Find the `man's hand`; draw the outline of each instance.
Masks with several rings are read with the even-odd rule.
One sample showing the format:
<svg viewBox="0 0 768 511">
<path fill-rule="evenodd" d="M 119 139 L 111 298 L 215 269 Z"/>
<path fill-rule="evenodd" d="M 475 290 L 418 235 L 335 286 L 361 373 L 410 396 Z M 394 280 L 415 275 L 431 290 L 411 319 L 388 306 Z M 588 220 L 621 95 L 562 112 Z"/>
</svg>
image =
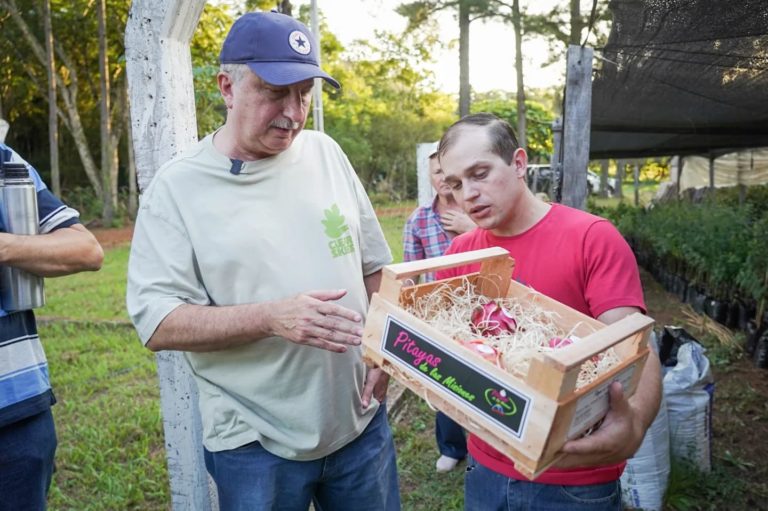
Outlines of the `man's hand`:
<svg viewBox="0 0 768 511">
<path fill-rule="evenodd" d="M 469 231 L 475 228 L 476 224 L 472 221 L 468 215 L 460 211 L 454 210 L 449 210 L 441 215 L 440 219 L 444 229 L 461 234 Z"/>
<path fill-rule="evenodd" d="M 285 338 L 295 343 L 311 346 L 339 353 L 344 353 L 349 345 L 355 346 L 360 344 L 363 331 L 361 314 L 331 302 L 340 299 L 346 294 L 346 290 L 322 290 L 307 292 L 282 301 L 275 302 L 270 306 L 268 323 L 272 334 Z"/>
<path fill-rule="evenodd" d="M 379 402 L 383 401 L 386 397 L 389 379 L 389 375 L 378 367 L 367 367 L 366 377 L 362 395 L 362 405 L 364 409 L 368 408 L 370 406 L 371 396 L 375 397 Z"/>
<path fill-rule="evenodd" d="M 588 436 L 567 442 L 562 448 L 561 452 L 568 454 L 554 466 L 560 468 L 584 467 L 614 464 L 630 458 L 638 449 L 645 434 L 642 423 L 634 409 L 624 395 L 622 385 L 618 382 L 613 382 L 609 388 L 610 408 L 599 429 Z"/>
</svg>

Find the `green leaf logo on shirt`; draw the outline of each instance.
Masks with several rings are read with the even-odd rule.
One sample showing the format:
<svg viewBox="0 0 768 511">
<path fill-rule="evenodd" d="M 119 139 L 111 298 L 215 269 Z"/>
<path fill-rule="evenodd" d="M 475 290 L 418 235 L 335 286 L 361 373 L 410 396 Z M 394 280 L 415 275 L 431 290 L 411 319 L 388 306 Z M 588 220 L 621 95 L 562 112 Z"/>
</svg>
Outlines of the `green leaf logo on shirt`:
<svg viewBox="0 0 768 511">
<path fill-rule="evenodd" d="M 334 239 L 338 238 L 348 231 L 348 227 L 345 223 L 344 217 L 341 213 L 337 204 L 334 203 L 330 209 L 323 210 L 325 214 L 325 219 L 322 220 L 322 223 L 325 227 L 325 234 L 329 237 Z"/>
</svg>

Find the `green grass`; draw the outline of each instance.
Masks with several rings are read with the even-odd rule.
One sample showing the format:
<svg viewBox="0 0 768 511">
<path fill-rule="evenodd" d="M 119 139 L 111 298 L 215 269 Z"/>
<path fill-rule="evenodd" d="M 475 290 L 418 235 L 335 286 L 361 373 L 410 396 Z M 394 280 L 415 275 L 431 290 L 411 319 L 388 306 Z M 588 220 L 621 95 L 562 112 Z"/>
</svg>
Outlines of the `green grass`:
<svg viewBox="0 0 768 511">
<path fill-rule="evenodd" d="M 422 399 L 407 391 L 405 404 L 391 423 L 398 457 L 398 467 L 402 505 L 403 510 L 443 511 L 462 510 L 464 489 L 463 482 L 465 463 L 460 464 L 454 471 L 441 474 L 435 473 L 435 462 L 439 454 L 436 445 L 434 430 L 435 414 Z"/>
<path fill-rule="evenodd" d="M 404 224 L 411 212 L 411 211 L 401 213 L 399 212 L 393 215 L 380 216 L 379 220 L 388 243 L 391 248 L 394 262 L 401 262 L 403 258 L 402 236 Z"/>
<path fill-rule="evenodd" d="M 126 271 L 130 247 L 126 245 L 105 251 L 103 268 L 97 272 L 80 273 L 63 277 L 45 279 L 46 306 L 37 311 L 38 316 L 54 317 L 84 320 L 129 320 L 125 308 Z"/>
<path fill-rule="evenodd" d="M 589 200 L 593 200 L 595 204 L 601 207 L 617 207 L 619 203 L 623 201 L 628 204 L 634 204 L 634 184 L 629 184 L 625 183 L 622 187 L 623 199 L 615 197 L 604 198 L 594 195 L 589 195 Z M 641 182 L 638 191 L 640 205 L 648 205 L 654 197 L 658 189 L 659 184 L 656 182 Z"/>
<path fill-rule="evenodd" d="M 40 331 L 50 363 L 51 377 L 58 402 L 53 408 L 59 441 L 54 479 L 49 498 L 49 509 L 54 510 L 153 510 L 167 509 L 170 500 L 155 362 L 152 353 L 142 347 L 132 328 L 60 322 L 41 326 Z"/>
</svg>

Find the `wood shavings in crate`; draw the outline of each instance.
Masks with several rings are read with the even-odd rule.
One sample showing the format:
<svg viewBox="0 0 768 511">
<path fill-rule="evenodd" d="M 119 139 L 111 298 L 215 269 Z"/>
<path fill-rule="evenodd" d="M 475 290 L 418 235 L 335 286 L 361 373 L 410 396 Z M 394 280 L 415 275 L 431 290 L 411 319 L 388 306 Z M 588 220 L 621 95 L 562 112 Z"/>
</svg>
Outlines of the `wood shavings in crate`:
<svg viewBox="0 0 768 511">
<path fill-rule="evenodd" d="M 544 308 L 537 304 L 511 297 L 492 299 L 476 292 L 476 286 L 465 277 L 459 286 L 440 285 L 431 293 L 415 297 L 402 305 L 408 312 L 448 335 L 457 342 L 476 351 L 488 360 L 518 378 L 523 378 L 527 375 L 531 359 L 539 352 L 552 351 L 582 340 L 574 332 L 585 325 L 575 325 L 568 331 L 564 331 L 556 322 L 558 313 Z M 577 389 L 588 385 L 621 361 L 612 348 L 587 360 L 582 364 L 576 385 Z M 493 309 L 494 304 L 500 306 L 501 314 L 484 315 L 478 311 Z M 511 317 L 514 326 L 510 326 L 506 317 Z"/>
</svg>

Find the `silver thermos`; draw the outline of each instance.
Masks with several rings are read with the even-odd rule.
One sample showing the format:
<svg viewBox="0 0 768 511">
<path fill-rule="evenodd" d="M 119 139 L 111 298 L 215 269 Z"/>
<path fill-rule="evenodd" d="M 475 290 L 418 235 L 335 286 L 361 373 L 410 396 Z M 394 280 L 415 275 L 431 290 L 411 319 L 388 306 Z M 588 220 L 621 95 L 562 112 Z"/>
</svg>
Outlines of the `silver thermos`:
<svg viewBox="0 0 768 511">
<path fill-rule="evenodd" d="M 28 168 L 22 163 L 0 162 L 0 224 L 5 232 L 20 235 L 38 235 L 39 221 L 37 203 L 37 195 L 34 182 L 30 176 Z M 20 269 L 5 265 L 0 267 L 0 308 L 8 312 L 27 310 L 43 306 L 45 302 L 43 278 Z"/>
</svg>

